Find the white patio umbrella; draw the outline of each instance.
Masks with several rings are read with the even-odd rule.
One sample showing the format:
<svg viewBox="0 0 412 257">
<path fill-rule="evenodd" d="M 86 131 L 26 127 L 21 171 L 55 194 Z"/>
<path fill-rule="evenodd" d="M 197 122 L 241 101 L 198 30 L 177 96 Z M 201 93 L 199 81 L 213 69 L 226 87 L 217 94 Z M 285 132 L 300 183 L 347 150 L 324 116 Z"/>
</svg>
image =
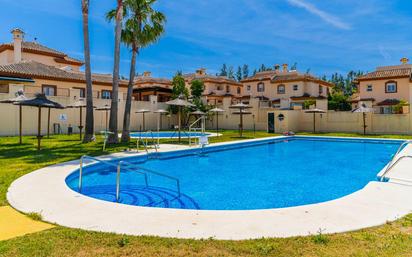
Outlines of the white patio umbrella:
<svg viewBox="0 0 412 257">
<path fill-rule="evenodd" d="M 244 110 L 252 108 L 251 106 L 241 103 L 239 103 L 234 105 L 233 105 L 228 108 L 234 109 L 238 109 L 238 111 L 233 113 L 234 114 L 239 114 L 240 116 L 239 133 L 241 138 L 243 135 L 243 115 L 247 115 L 251 114 L 251 112 L 247 112 Z"/>
<path fill-rule="evenodd" d="M 366 105 L 362 103 L 360 107 L 357 108 L 352 111 L 354 113 L 362 113 L 363 119 L 363 134 L 366 135 L 366 127 L 367 129 L 366 120 L 366 113 L 373 113 L 375 109 L 366 107 Z"/>
<path fill-rule="evenodd" d="M 160 136 L 159 138 L 160 131 L 160 127 L 161 129 L 162 123 L 161 116 L 170 113 L 166 110 L 162 109 L 159 109 L 153 112 L 159 114 L 158 116 L 157 125 L 157 133 L 158 131 L 157 143 L 159 146 L 160 140 Z"/>
<path fill-rule="evenodd" d="M 79 109 L 79 124 L 78 126 L 80 134 L 80 140 L 82 140 L 82 134 L 83 126 L 82 122 L 83 118 L 83 108 L 85 108 L 87 107 L 87 103 L 86 103 L 85 99 L 81 98 L 80 99 L 67 106 L 66 108 L 72 108 Z"/>
<path fill-rule="evenodd" d="M 321 109 L 313 108 L 315 109 L 310 109 L 305 111 L 305 113 L 313 113 L 313 133 L 317 132 L 316 131 L 316 114 L 318 113 L 323 114 L 321 113 L 326 113 L 326 111 Z"/>
<path fill-rule="evenodd" d="M 181 140 L 181 111 L 182 107 L 192 107 L 196 106 L 194 105 L 186 100 L 185 100 L 183 95 L 180 95 L 179 97 L 173 100 L 166 102 L 167 105 L 173 106 L 177 106 L 178 108 L 178 141 L 180 144 Z"/>
<path fill-rule="evenodd" d="M 211 113 L 214 113 L 216 116 L 216 132 L 218 137 L 219 135 L 219 113 L 221 113 L 225 112 L 224 110 L 216 107 L 217 108 L 214 108 L 208 111 Z"/>
<path fill-rule="evenodd" d="M 150 111 L 151 110 L 144 109 L 140 109 L 136 111 L 136 113 L 140 113 L 144 116 L 142 117 L 143 119 L 143 131 L 145 131 L 145 113 L 149 113 Z"/>
</svg>

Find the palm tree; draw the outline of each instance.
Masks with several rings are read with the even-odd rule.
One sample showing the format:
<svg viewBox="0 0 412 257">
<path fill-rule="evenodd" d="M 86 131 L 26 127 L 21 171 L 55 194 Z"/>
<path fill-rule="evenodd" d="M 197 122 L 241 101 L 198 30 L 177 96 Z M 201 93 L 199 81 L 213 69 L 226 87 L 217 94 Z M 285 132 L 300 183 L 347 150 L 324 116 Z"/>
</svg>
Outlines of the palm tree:
<svg viewBox="0 0 412 257">
<path fill-rule="evenodd" d="M 110 111 L 109 130 L 113 133 L 109 135 L 108 142 L 111 143 L 118 143 L 118 99 L 119 77 L 120 55 L 120 45 L 122 28 L 123 12 L 123 0 L 117 0 L 117 4 L 115 22 L 115 39 L 114 60 L 113 79 L 112 92 L 111 109 Z"/>
<path fill-rule="evenodd" d="M 132 56 L 130 69 L 130 73 L 123 123 L 122 142 L 129 142 L 130 138 L 130 117 L 132 97 L 135 75 L 136 59 L 141 49 L 157 41 L 164 32 L 164 24 L 166 21 L 164 14 L 153 9 L 152 6 L 157 0 L 125 0 L 124 5 L 125 11 L 124 13 L 125 25 L 122 32 L 122 42 L 130 48 L 132 52 Z M 116 11 L 112 10 L 106 15 L 109 20 L 114 20 Z"/>
<path fill-rule="evenodd" d="M 94 134 L 94 124 L 93 101 L 93 95 L 91 73 L 90 49 L 89 40 L 88 18 L 89 8 L 89 0 L 81 0 L 82 7 L 83 27 L 84 49 L 85 66 L 86 88 L 86 121 L 85 134 L 82 142 L 86 143 L 92 141 Z"/>
</svg>

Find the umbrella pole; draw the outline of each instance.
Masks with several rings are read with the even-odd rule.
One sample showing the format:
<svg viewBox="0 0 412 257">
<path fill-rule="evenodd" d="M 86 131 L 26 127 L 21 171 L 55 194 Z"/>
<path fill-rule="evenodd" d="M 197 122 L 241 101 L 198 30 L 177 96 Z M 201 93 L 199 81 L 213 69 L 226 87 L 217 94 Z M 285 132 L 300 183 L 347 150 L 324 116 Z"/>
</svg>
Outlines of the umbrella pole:
<svg viewBox="0 0 412 257">
<path fill-rule="evenodd" d="M 41 138 L 41 107 L 39 107 L 38 110 L 38 128 L 37 143 L 37 148 L 38 152 L 40 150 Z"/>
<path fill-rule="evenodd" d="M 363 125 L 364 135 L 366 135 L 366 113 L 363 113 Z"/>
<path fill-rule="evenodd" d="M 105 129 L 107 133 L 108 130 L 108 110 L 106 110 L 105 113 Z"/>
<path fill-rule="evenodd" d="M 145 129 L 145 114 L 143 111 L 143 131 L 147 131 Z"/>
<path fill-rule="evenodd" d="M 313 113 L 313 119 L 314 123 L 313 124 L 313 132 L 315 135 L 316 131 L 316 115 L 317 114 Z"/>
<path fill-rule="evenodd" d="M 82 121 L 82 107 L 80 107 L 80 123 L 79 127 L 80 135 L 80 142 L 82 139 L 82 128 L 83 130 Z"/>
<path fill-rule="evenodd" d="M 47 133 L 47 138 L 50 138 L 50 120 L 51 108 L 48 108 L 48 118 Z"/>
<path fill-rule="evenodd" d="M 181 143 L 181 108 L 179 105 L 178 110 L 178 142 Z"/>
<path fill-rule="evenodd" d="M 157 120 L 157 143 L 158 147 L 160 143 L 159 140 L 160 142 L 159 136 L 160 126 L 160 122 L 161 114 L 159 113 Z"/>
<path fill-rule="evenodd" d="M 242 109 L 240 109 L 240 137 L 243 137 L 243 116 Z"/>
<path fill-rule="evenodd" d="M 219 124 L 219 119 L 218 112 L 216 112 L 216 132 L 218 137 L 219 135 L 219 125 L 218 122 Z"/>
<path fill-rule="evenodd" d="M 19 105 L 19 144 L 22 144 L 22 105 Z"/>
</svg>

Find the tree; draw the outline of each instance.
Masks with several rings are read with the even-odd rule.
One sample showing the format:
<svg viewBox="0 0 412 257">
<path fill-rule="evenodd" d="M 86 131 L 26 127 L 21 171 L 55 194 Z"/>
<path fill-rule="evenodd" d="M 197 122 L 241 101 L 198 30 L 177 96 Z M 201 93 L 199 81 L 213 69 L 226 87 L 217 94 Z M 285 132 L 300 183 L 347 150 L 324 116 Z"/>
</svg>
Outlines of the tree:
<svg viewBox="0 0 412 257">
<path fill-rule="evenodd" d="M 221 70 L 219 74 L 219 76 L 226 76 L 224 77 L 228 76 L 227 68 L 226 64 L 223 64 Z"/>
<path fill-rule="evenodd" d="M 242 69 L 239 65 L 236 73 L 236 79 L 237 81 L 241 81 L 243 77 L 242 74 Z"/>
<path fill-rule="evenodd" d="M 89 10 L 89 0 L 81 0 L 82 8 L 82 24 L 83 28 L 84 50 L 85 68 L 86 90 L 86 119 L 85 134 L 83 140 L 84 143 L 91 142 L 94 137 L 94 122 L 93 99 L 93 93 L 91 73 L 90 49 L 89 38 L 88 18 Z"/>
<path fill-rule="evenodd" d="M 247 64 L 244 64 L 242 68 L 243 78 L 244 79 L 248 77 L 249 77 L 249 68 Z"/>
<path fill-rule="evenodd" d="M 235 79 L 235 76 L 233 66 L 230 66 L 229 69 L 227 77 L 230 79 Z"/>
<path fill-rule="evenodd" d="M 190 90 L 191 88 L 191 95 L 193 99 L 193 103 L 196 105 L 197 109 L 202 110 L 204 109 L 203 102 L 201 101 L 201 97 L 203 93 L 204 89 L 204 82 L 201 80 L 193 80 L 191 83 Z"/>
<path fill-rule="evenodd" d="M 164 32 L 164 24 L 166 20 L 165 16 L 160 12 L 154 10 L 152 6 L 158 0 L 124 0 L 124 6 L 125 10 L 124 13 L 125 25 L 122 32 L 121 38 L 123 43 L 131 49 L 132 53 L 129 81 L 123 121 L 122 142 L 130 142 L 130 116 L 136 64 L 136 58 L 141 49 L 157 41 Z M 112 10 L 107 14 L 107 18 L 111 20 L 115 18 L 116 10 Z"/>
<path fill-rule="evenodd" d="M 349 101 L 350 96 L 356 91 L 356 87 L 353 81 L 358 77 L 364 73 L 360 71 L 354 72 L 356 71 L 349 71 L 345 78 L 342 74 L 335 73 L 331 75 L 331 79 L 328 81 L 333 84 L 333 87 L 329 94 L 328 99 L 328 108 L 332 110 L 343 111 L 351 111 L 351 105 Z"/>
<path fill-rule="evenodd" d="M 262 63 L 258 71 L 261 72 L 266 71 L 266 66 L 263 64 Z"/>
<path fill-rule="evenodd" d="M 185 81 L 183 77 L 181 72 L 177 72 L 172 81 L 172 99 L 175 99 L 182 95 L 186 98 L 189 96 L 189 92 L 185 84 Z"/>
<path fill-rule="evenodd" d="M 108 142 L 111 143 L 118 143 L 118 99 L 119 77 L 120 55 L 120 46 L 122 29 L 123 9 L 123 0 L 117 0 L 116 16 L 115 21 L 115 36 L 114 59 L 113 78 L 112 93 L 111 108 L 110 112 L 109 129 L 112 134 L 109 135 Z"/>
</svg>

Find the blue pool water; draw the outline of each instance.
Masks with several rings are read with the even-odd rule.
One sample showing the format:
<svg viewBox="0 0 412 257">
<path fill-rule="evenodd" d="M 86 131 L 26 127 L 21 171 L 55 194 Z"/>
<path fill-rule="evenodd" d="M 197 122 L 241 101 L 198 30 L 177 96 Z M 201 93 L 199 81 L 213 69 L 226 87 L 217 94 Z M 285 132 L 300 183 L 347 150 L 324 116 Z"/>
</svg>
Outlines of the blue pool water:
<svg viewBox="0 0 412 257">
<path fill-rule="evenodd" d="M 152 136 L 155 138 L 178 138 L 178 132 L 170 131 L 162 131 L 158 132 L 156 131 L 151 132 L 153 133 L 147 132 L 134 132 L 130 133 L 130 137 L 133 138 L 152 138 Z M 212 135 L 210 133 L 192 132 L 183 132 L 182 130 L 181 134 L 181 138 L 188 138 L 189 136 L 193 138 L 202 136 L 204 133 L 207 137 Z"/>
<path fill-rule="evenodd" d="M 123 170 L 121 174 L 120 202 L 125 204 L 169 208 L 216 210 L 244 210 L 278 208 L 318 203 L 339 198 L 361 189 L 370 181 L 376 181 L 377 173 L 388 163 L 402 141 L 320 139 L 295 137 L 287 140 L 270 140 L 258 143 L 243 143 L 222 147 L 212 147 L 202 154 L 197 150 L 184 151 L 179 153 L 164 153 L 159 155 L 159 159 L 148 160 L 136 157 L 124 159 L 124 161 L 137 164 L 142 167 L 157 171 L 179 178 L 182 195 L 177 197 L 175 182 L 155 175 L 148 175 L 149 187 L 145 186 L 144 177 L 136 172 Z M 98 199 L 115 202 L 115 194 L 116 168 L 101 163 L 84 169 L 82 194 Z M 78 190 L 78 170 L 65 179 L 69 187 L 76 191 Z"/>
</svg>

